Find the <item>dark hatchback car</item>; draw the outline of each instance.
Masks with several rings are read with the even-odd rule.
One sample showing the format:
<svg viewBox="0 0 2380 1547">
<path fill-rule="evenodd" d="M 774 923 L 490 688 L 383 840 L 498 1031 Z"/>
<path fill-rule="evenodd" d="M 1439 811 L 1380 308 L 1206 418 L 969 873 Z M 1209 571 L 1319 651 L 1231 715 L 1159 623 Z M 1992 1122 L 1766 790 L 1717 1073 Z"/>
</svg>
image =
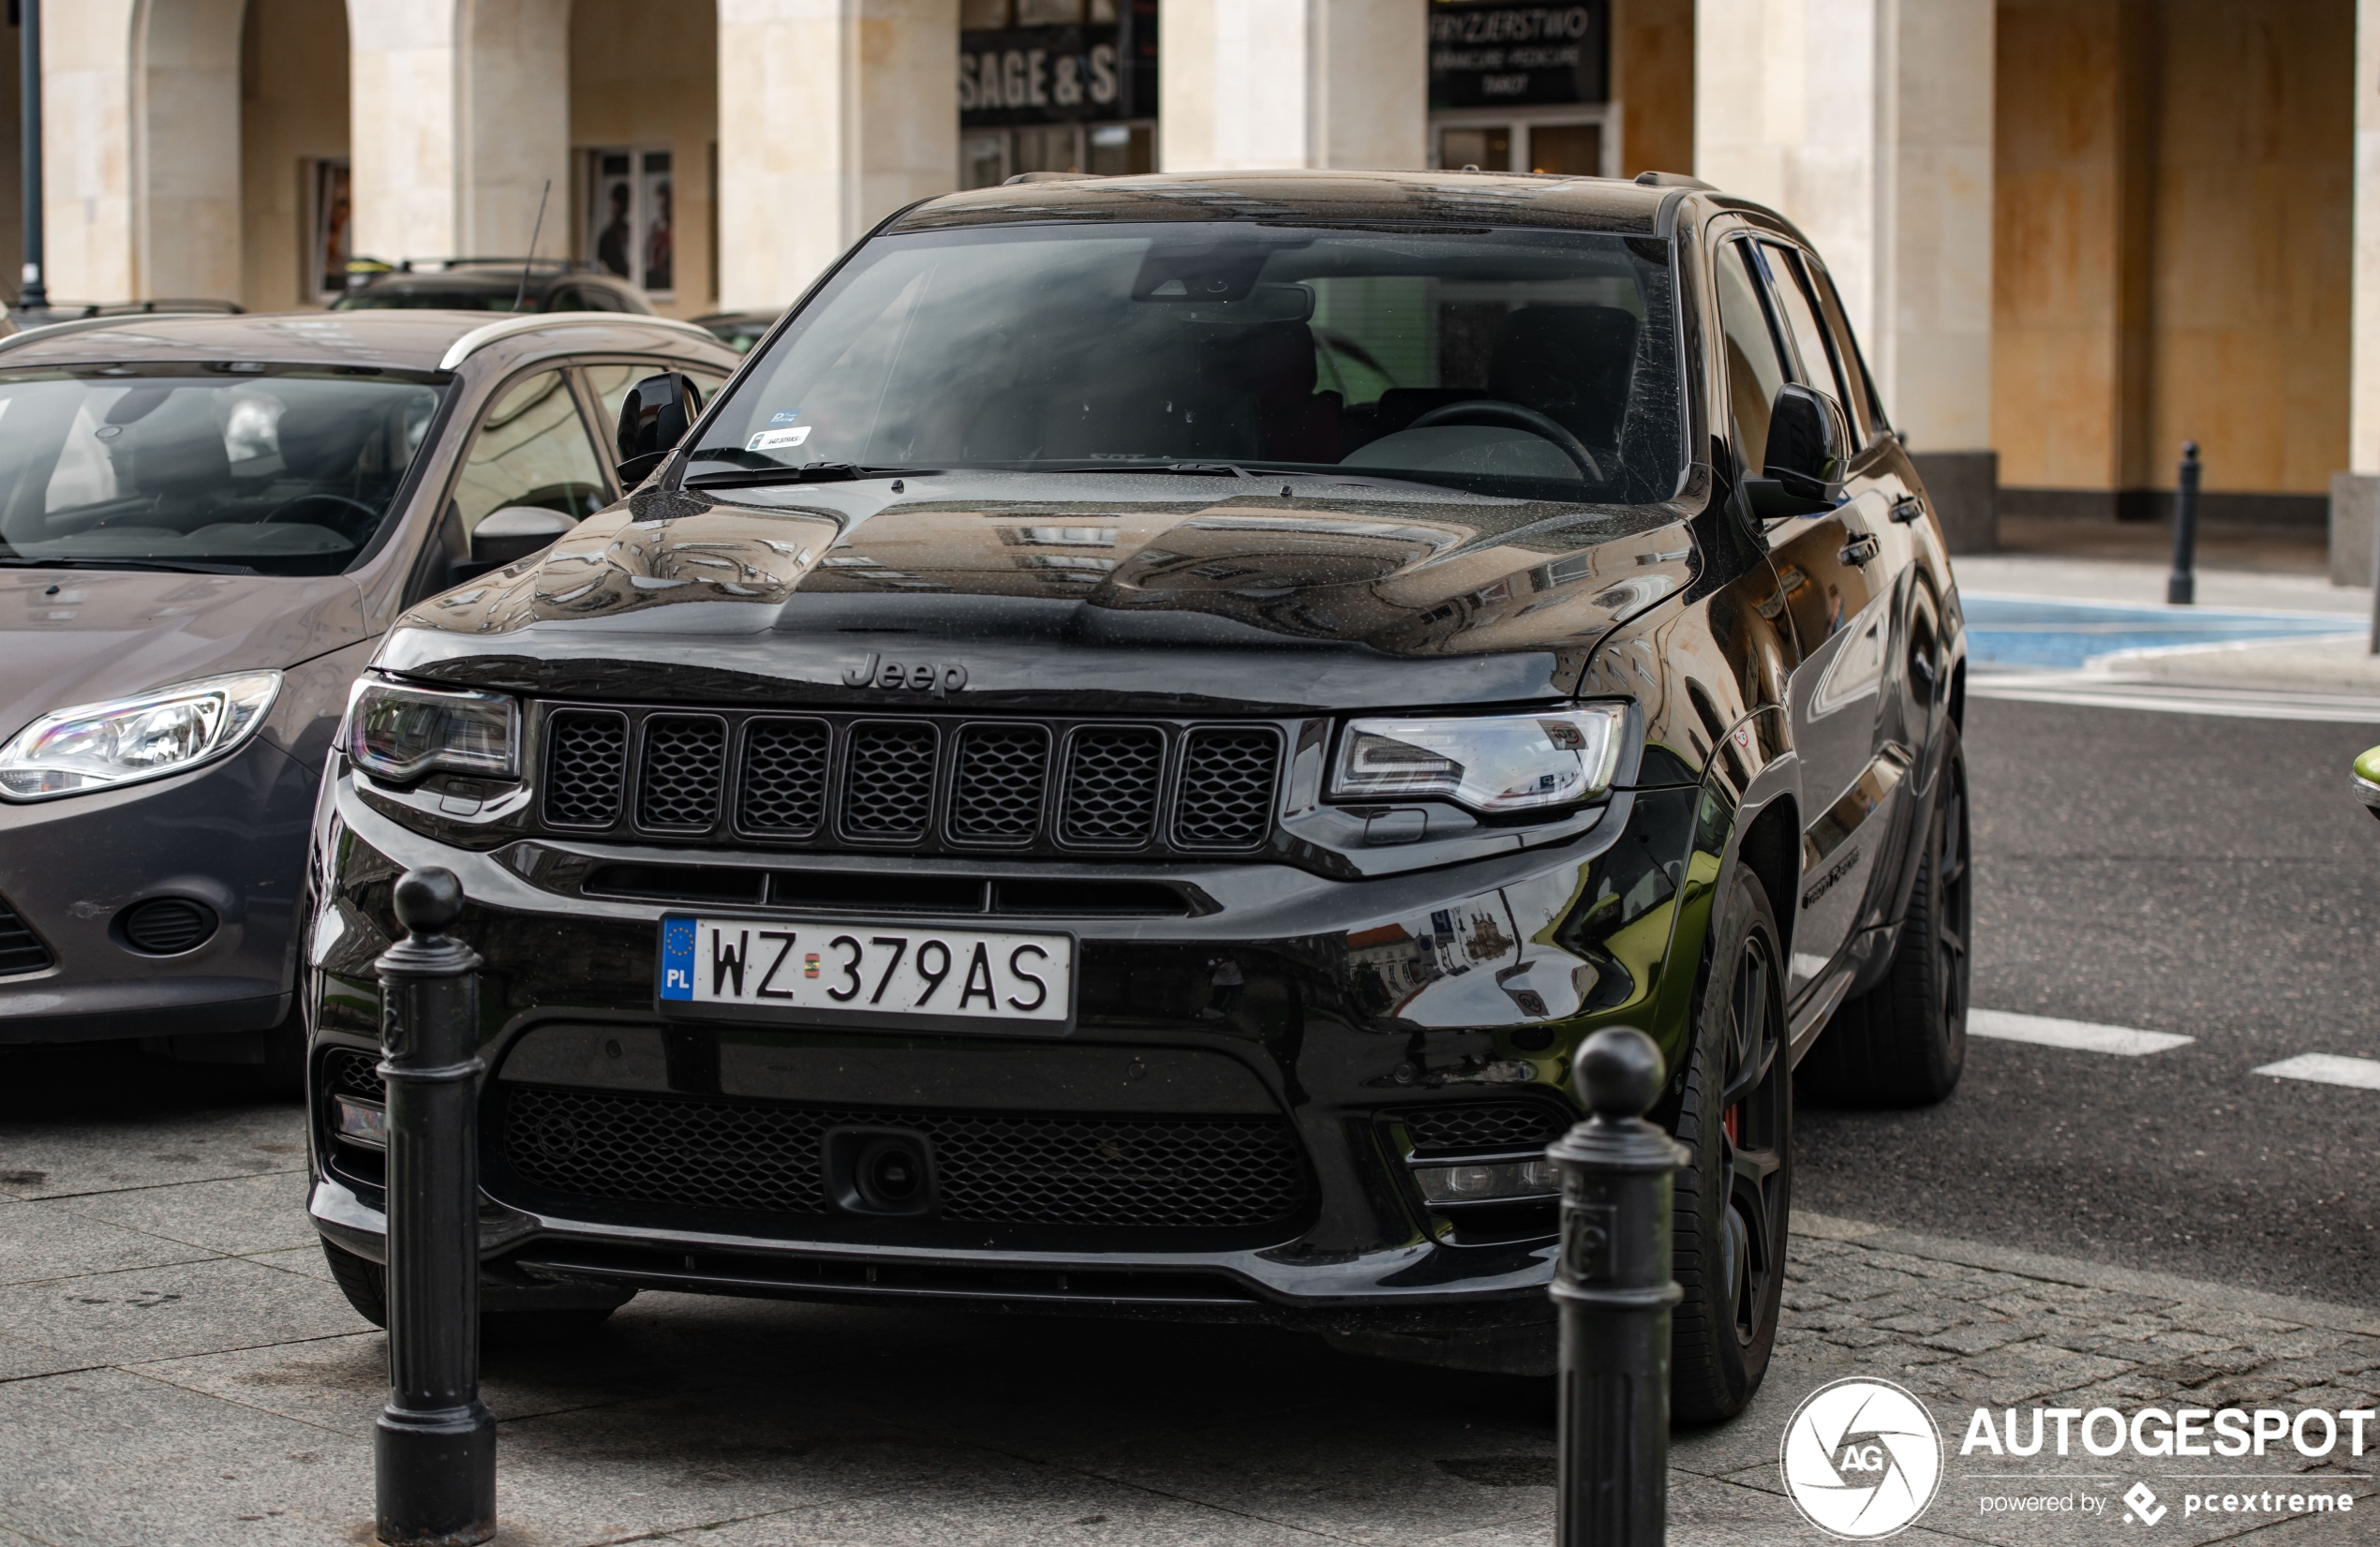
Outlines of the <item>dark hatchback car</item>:
<svg viewBox="0 0 2380 1547">
<path fill-rule="evenodd" d="M 1584 1035 L 1623 1022 L 1658 1037 L 1671 1071 L 1658 1114 L 1693 1155 L 1677 1189 L 1676 1411 L 1705 1420 L 1737 1411 L 1762 1377 L 1777 1325 L 1792 1179 L 1792 1068 L 1860 1100 L 1938 1099 L 1963 1062 L 1968 909 L 1958 606 L 1936 520 L 1875 395 L 1818 256 L 1774 213 L 1692 185 L 1470 174 L 1257 174 L 1044 183 L 932 199 L 886 220 L 820 282 L 639 490 L 553 547 L 401 618 L 350 713 L 317 812 L 313 1216 L 352 1300 L 379 1313 L 384 1173 L 373 960 L 393 938 L 392 885 L 411 866 L 454 871 L 483 972 L 482 1248 L 492 1303 L 596 1316 L 640 1287 L 1290 1323 L 1362 1350 L 1486 1368 L 1549 1369 L 1556 1198 L 1542 1146 L 1578 1116 L 1563 1082 Z M 638 401 L 665 420 L 676 397 L 662 380 Z"/>
<path fill-rule="evenodd" d="M 294 1086 L 304 1064 L 296 957 L 309 819 L 330 742 L 354 681 L 395 617 L 466 574 L 540 548 L 621 492 L 594 424 L 611 420 L 634 381 L 671 367 L 720 384 L 736 358 L 700 331 L 657 318 L 408 312 L 100 319 L 59 324 L 0 341 L 0 1044 L 142 1038 L 179 1057 L 254 1065 Z"/>
<path fill-rule="evenodd" d="M 331 304 L 334 311 L 400 309 L 553 312 L 590 311 L 652 315 L 653 308 L 641 290 L 584 260 L 498 258 L 468 258 L 432 261 L 410 260 L 367 280 Z"/>
</svg>

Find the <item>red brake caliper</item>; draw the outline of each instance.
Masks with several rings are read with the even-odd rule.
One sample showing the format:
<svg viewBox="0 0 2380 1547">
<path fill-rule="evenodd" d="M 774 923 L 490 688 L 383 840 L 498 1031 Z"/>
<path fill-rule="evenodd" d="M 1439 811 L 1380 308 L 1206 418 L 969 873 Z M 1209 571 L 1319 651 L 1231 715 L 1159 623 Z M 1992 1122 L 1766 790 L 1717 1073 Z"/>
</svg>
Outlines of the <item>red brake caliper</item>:
<svg viewBox="0 0 2380 1547">
<path fill-rule="evenodd" d="M 1739 1117 L 1741 1106 L 1728 1108 L 1722 1118 L 1723 1128 L 1731 1143 L 1738 1142 L 1739 1138 Z"/>
</svg>

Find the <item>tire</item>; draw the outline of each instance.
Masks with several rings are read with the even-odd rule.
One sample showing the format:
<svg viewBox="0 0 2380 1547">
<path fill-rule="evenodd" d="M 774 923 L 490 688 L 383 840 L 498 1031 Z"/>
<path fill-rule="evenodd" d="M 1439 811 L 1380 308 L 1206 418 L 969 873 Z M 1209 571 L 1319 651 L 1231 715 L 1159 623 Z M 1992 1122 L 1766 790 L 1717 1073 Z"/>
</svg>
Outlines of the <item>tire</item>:
<svg viewBox="0 0 2380 1547">
<path fill-rule="evenodd" d="M 617 1307 L 579 1305 L 542 1309 L 518 1309 L 481 1313 L 482 1346 L 518 1346 L 568 1341 L 589 1334 L 601 1328 Z M 332 1275 L 354 1310 L 373 1325 L 384 1330 L 388 1325 L 384 1266 L 336 1245 L 325 1239 L 321 1243 Z"/>
<path fill-rule="evenodd" d="M 1749 869 L 1739 867 L 1718 900 L 1703 960 L 1685 1086 L 1674 1135 L 1692 1157 L 1674 1181 L 1673 1273 L 1685 1294 L 1672 1319 L 1672 1410 L 1677 1421 L 1710 1424 L 1740 1413 L 1761 1384 L 1773 1349 L 1785 1272 L 1792 1170 L 1792 1101 L 1784 999 L 1786 956 L 1766 893 Z"/>
<path fill-rule="evenodd" d="M 1877 1107 L 1915 1107 L 1939 1103 L 1953 1093 L 1962 1075 L 1966 1043 L 1972 900 L 1968 798 L 1963 752 L 1955 724 L 1947 725 L 1940 795 L 1926 828 L 1926 846 L 1887 974 L 1872 989 L 1839 1008 L 1801 1066 L 1800 1077 L 1810 1095 L 1838 1104 Z"/>
<path fill-rule="evenodd" d="M 373 1325 L 385 1330 L 387 1323 L 384 1269 L 382 1265 L 343 1249 L 325 1239 L 321 1243 L 331 1273 L 353 1309 Z"/>
</svg>

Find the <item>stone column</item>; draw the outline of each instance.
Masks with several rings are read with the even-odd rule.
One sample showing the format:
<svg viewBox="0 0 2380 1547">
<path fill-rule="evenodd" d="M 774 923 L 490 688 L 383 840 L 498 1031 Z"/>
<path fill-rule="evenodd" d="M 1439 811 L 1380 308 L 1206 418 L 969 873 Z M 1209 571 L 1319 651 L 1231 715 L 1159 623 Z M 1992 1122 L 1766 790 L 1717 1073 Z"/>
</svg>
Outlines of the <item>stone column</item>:
<svg viewBox="0 0 2380 1547">
<path fill-rule="evenodd" d="M 2330 575 L 2334 585 L 2375 585 L 2376 530 L 2380 524 L 2380 0 L 2358 0 L 2356 32 L 2349 469 L 2332 476 L 2329 516 Z"/>
<path fill-rule="evenodd" d="M 732 309 L 781 307 L 793 302 L 823 270 L 884 216 L 913 201 L 956 188 L 958 168 L 958 0 L 719 0 L 720 264 L 722 306 Z"/>
<path fill-rule="evenodd" d="M 137 294 L 132 128 L 134 0 L 82 0 L 74 5 L 45 5 L 42 16 L 43 203 L 47 257 L 45 287 L 54 300 L 123 300 Z"/>
<path fill-rule="evenodd" d="M 418 0 L 349 0 L 352 189 L 356 253 L 388 259 L 522 254 L 528 246 L 542 186 L 551 176 L 555 190 L 539 246 L 549 254 L 565 252 L 568 214 L 568 0 L 477 0 L 464 4 L 424 4 Z"/>
<path fill-rule="evenodd" d="M 1160 54 L 1160 167 L 1166 171 L 1226 171 L 1279 168 L 1395 169 L 1422 167 L 1427 156 L 1427 6 L 1424 0 L 1210 0 L 1168 7 Z"/>
<path fill-rule="evenodd" d="M 1988 544 L 1992 514 L 1971 507 L 1989 485 L 1992 308 L 1994 0 L 1700 0 L 1696 23 L 1696 175 L 1772 206 L 1797 223 L 1818 246 L 1838 286 L 1895 424 L 1903 430 L 1962 545 Z"/>
<path fill-rule="evenodd" d="M 135 295 L 237 300 L 242 285 L 240 53 L 243 0 L 154 0 L 135 13 L 146 23 L 145 36 L 134 39 L 138 71 L 131 96 L 131 139 L 134 171 Z"/>
</svg>

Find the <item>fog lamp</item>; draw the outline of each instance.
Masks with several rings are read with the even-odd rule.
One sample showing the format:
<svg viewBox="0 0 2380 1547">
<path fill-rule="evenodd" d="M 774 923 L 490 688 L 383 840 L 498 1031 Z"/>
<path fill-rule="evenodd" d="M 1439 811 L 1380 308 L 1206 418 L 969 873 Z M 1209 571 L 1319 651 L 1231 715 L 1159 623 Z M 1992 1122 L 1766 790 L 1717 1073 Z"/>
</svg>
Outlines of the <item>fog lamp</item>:
<svg viewBox="0 0 2380 1547">
<path fill-rule="evenodd" d="M 1469 1164 L 1416 1168 L 1413 1173 L 1426 1200 L 1434 1204 L 1503 1201 L 1551 1197 L 1558 1192 L 1558 1173 L 1552 1160 L 1539 1158 L 1523 1161 Z"/>
<path fill-rule="evenodd" d="M 386 1150 L 386 1120 L 384 1107 L 380 1104 L 339 1096 L 334 1098 L 334 1126 L 335 1137 L 341 1141 L 374 1150 Z"/>
</svg>

